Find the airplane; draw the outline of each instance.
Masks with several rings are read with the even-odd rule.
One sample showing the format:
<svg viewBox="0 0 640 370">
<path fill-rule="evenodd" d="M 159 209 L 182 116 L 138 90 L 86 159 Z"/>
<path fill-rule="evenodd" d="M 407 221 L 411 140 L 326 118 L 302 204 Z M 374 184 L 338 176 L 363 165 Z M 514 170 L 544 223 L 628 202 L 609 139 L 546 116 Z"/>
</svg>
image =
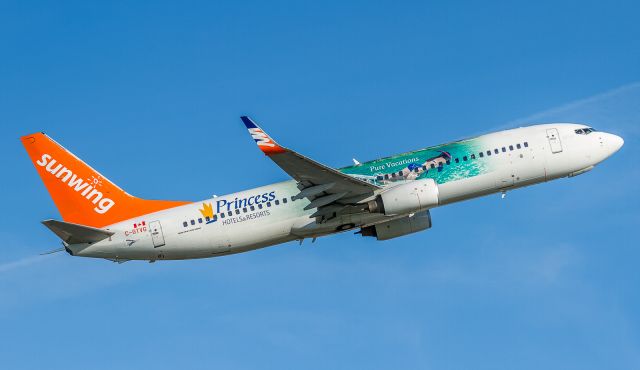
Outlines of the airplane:
<svg viewBox="0 0 640 370">
<path fill-rule="evenodd" d="M 587 172 L 619 150 L 625 144 L 621 137 L 594 129 L 584 124 L 562 123 L 542 124 L 505 130 L 361 163 L 354 160 L 355 165 L 337 169 L 329 167 L 279 144 L 250 118 L 243 115 L 242 121 L 260 150 L 292 178 L 286 181 L 196 202 L 141 199 L 130 195 L 45 134 L 37 133 L 22 137 L 21 141 L 61 215 L 63 220 L 49 219 L 41 222 L 62 240 L 63 250 L 73 256 L 100 258 L 120 263 L 132 260 L 148 261 L 193 259 L 228 255 L 288 242 L 312 239 L 352 230 L 365 237 L 387 240 L 429 229 L 432 225 L 430 209 L 470 199 L 511 190 L 566 177 L 573 177 Z"/>
</svg>

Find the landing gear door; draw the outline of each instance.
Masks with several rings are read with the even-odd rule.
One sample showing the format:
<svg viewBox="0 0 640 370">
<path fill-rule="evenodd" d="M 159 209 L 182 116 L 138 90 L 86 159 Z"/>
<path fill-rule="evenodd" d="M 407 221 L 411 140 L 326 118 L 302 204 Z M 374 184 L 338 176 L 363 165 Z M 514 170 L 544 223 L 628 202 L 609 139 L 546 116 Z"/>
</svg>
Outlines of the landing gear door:
<svg viewBox="0 0 640 370">
<path fill-rule="evenodd" d="M 154 248 L 160 247 L 165 245 L 165 242 L 163 233 L 160 221 L 153 221 L 149 223 L 149 225 L 150 231 Z"/>
<path fill-rule="evenodd" d="M 548 139 L 552 153 L 557 153 L 562 152 L 562 146 L 559 135 L 558 130 L 554 128 L 546 130 Z"/>
</svg>

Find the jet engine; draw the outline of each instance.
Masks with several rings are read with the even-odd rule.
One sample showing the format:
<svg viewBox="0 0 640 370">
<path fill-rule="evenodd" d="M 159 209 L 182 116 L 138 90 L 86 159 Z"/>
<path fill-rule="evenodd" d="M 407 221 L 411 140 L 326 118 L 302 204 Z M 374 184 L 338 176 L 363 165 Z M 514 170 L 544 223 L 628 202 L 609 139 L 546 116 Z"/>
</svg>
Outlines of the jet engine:
<svg viewBox="0 0 640 370">
<path fill-rule="evenodd" d="M 406 183 L 389 188 L 380 194 L 373 200 L 368 203 L 369 211 L 373 213 L 382 213 L 386 215 L 396 215 L 412 213 L 427 210 L 438 205 L 439 199 L 439 194 L 437 184 L 433 179 L 424 179 Z"/>
<path fill-rule="evenodd" d="M 386 240 L 406 235 L 431 228 L 432 225 L 430 213 L 428 210 L 405 217 L 378 224 L 373 226 L 369 226 L 361 229 L 360 233 L 364 236 L 376 237 L 378 241 Z"/>
</svg>

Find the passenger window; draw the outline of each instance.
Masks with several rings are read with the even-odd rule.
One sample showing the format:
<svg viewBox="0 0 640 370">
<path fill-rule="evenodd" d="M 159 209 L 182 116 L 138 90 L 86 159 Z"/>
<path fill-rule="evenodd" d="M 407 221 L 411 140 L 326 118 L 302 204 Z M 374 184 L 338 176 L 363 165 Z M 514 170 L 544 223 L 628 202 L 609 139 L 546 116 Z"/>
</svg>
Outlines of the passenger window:
<svg viewBox="0 0 640 370">
<path fill-rule="evenodd" d="M 459 158 L 455 158 L 455 162 L 458 163 L 459 163 Z"/>
<path fill-rule="evenodd" d="M 528 147 L 528 142 L 524 142 L 524 146 L 525 148 Z"/>
<path fill-rule="evenodd" d="M 510 145 L 509 148 L 510 151 L 513 151 L 514 149 L 513 145 Z"/>
<path fill-rule="evenodd" d="M 283 198 L 282 202 L 283 200 L 283 204 L 284 202 L 286 205 L 287 201 L 287 198 Z"/>
<path fill-rule="evenodd" d="M 463 156 L 463 161 L 467 161 L 468 160 L 467 156 Z"/>
<path fill-rule="evenodd" d="M 425 165 L 422 166 L 423 171 L 427 171 L 427 166 Z"/>
<path fill-rule="evenodd" d="M 516 146 L 517 149 L 521 149 L 521 145 L 519 142 Z"/>
<path fill-rule="evenodd" d="M 484 157 L 484 153 L 482 152 L 480 152 L 479 155 L 480 158 L 483 158 Z"/>
<path fill-rule="evenodd" d="M 229 217 L 233 216 L 233 212 L 232 211 L 228 211 L 228 213 L 227 213 Z"/>
<path fill-rule="evenodd" d="M 271 202 L 268 202 L 266 203 L 267 207 L 271 207 Z"/>
<path fill-rule="evenodd" d="M 498 149 L 494 149 L 494 153 L 497 154 L 499 154 L 499 150 Z"/>
<path fill-rule="evenodd" d="M 201 224 L 203 221 L 202 217 L 201 219 L 200 217 L 198 220 L 198 224 L 199 222 Z"/>
<path fill-rule="evenodd" d="M 244 208 L 242 209 L 243 213 L 247 213 L 247 208 Z"/>
<path fill-rule="evenodd" d="M 195 225 L 195 220 L 192 220 L 190 221 L 191 225 Z"/>
<path fill-rule="evenodd" d="M 399 171 L 398 174 L 399 177 L 402 177 L 403 176 L 403 172 L 401 171 Z"/>
<path fill-rule="evenodd" d="M 446 163 L 448 165 L 450 165 L 451 162 L 449 161 L 451 160 L 447 160 Z"/>
<path fill-rule="evenodd" d="M 258 204 L 258 208 L 261 209 L 263 209 L 263 205 L 262 204 Z"/>
<path fill-rule="evenodd" d="M 279 203 L 279 200 L 275 199 L 277 200 L 274 201 L 275 205 L 279 205 L 280 201 Z"/>
<path fill-rule="evenodd" d="M 502 147 L 502 152 L 506 152 L 506 148 L 504 147 Z"/>
<path fill-rule="evenodd" d="M 489 150 L 487 150 L 486 154 L 488 155 L 486 156 L 491 156 L 492 154 L 493 153 Z"/>
<path fill-rule="evenodd" d="M 433 163 L 430 164 L 431 169 L 434 169 L 435 168 L 435 164 Z"/>
<path fill-rule="evenodd" d="M 208 216 L 206 216 L 205 219 L 206 222 L 208 222 L 212 219 Z M 215 220 L 215 216 L 214 214 L 214 218 Z"/>
<path fill-rule="evenodd" d="M 220 213 L 220 218 L 225 218 L 225 213 Z"/>
<path fill-rule="evenodd" d="M 475 154 L 471 154 L 471 159 L 476 159 L 476 158 Z"/>
<path fill-rule="evenodd" d="M 377 180 L 380 181 L 381 181 L 385 178 L 382 176 L 377 176 Z"/>
<path fill-rule="evenodd" d="M 214 223 L 217 219 L 217 215 L 214 215 L 213 218 Z"/>
<path fill-rule="evenodd" d="M 184 223 L 183 221 L 183 227 L 187 227 L 188 225 L 189 224 L 185 221 Z"/>
<path fill-rule="evenodd" d="M 389 179 L 389 175 L 387 173 L 386 175 L 385 173 L 384 178 L 388 180 Z"/>
<path fill-rule="evenodd" d="M 391 176 L 393 178 L 397 177 L 396 176 L 396 173 L 392 173 Z"/>
<path fill-rule="evenodd" d="M 252 211 L 256 210 L 255 209 L 255 208 L 252 204 L 250 207 L 251 212 Z"/>
<path fill-rule="evenodd" d="M 294 196 L 291 196 L 291 201 L 295 201 Z"/>
<path fill-rule="evenodd" d="M 240 213 L 240 210 L 239 209 L 235 209 L 236 216 L 237 215 L 241 214 Z"/>
</svg>

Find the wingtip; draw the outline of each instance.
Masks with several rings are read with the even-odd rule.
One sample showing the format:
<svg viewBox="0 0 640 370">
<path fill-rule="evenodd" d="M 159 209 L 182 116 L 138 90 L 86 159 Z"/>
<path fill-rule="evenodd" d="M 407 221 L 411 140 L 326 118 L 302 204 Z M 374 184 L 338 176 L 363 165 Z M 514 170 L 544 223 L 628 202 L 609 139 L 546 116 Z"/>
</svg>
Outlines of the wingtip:
<svg viewBox="0 0 640 370">
<path fill-rule="evenodd" d="M 267 134 L 252 120 L 247 116 L 240 116 L 241 119 L 252 136 L 257 145 L 261 150 L 264 154 L 268 155 L 286 152 L 286 149 L 277 144 L 271 137 Z"/>
<path fill-rule="evenodd" d="M 256 124 L 250 117 L 246 116 L 241 116 L 240 118 L 245 125 L 247 129 L 254 128 L 258 128 L 258 126 Z"/>
</svg>

